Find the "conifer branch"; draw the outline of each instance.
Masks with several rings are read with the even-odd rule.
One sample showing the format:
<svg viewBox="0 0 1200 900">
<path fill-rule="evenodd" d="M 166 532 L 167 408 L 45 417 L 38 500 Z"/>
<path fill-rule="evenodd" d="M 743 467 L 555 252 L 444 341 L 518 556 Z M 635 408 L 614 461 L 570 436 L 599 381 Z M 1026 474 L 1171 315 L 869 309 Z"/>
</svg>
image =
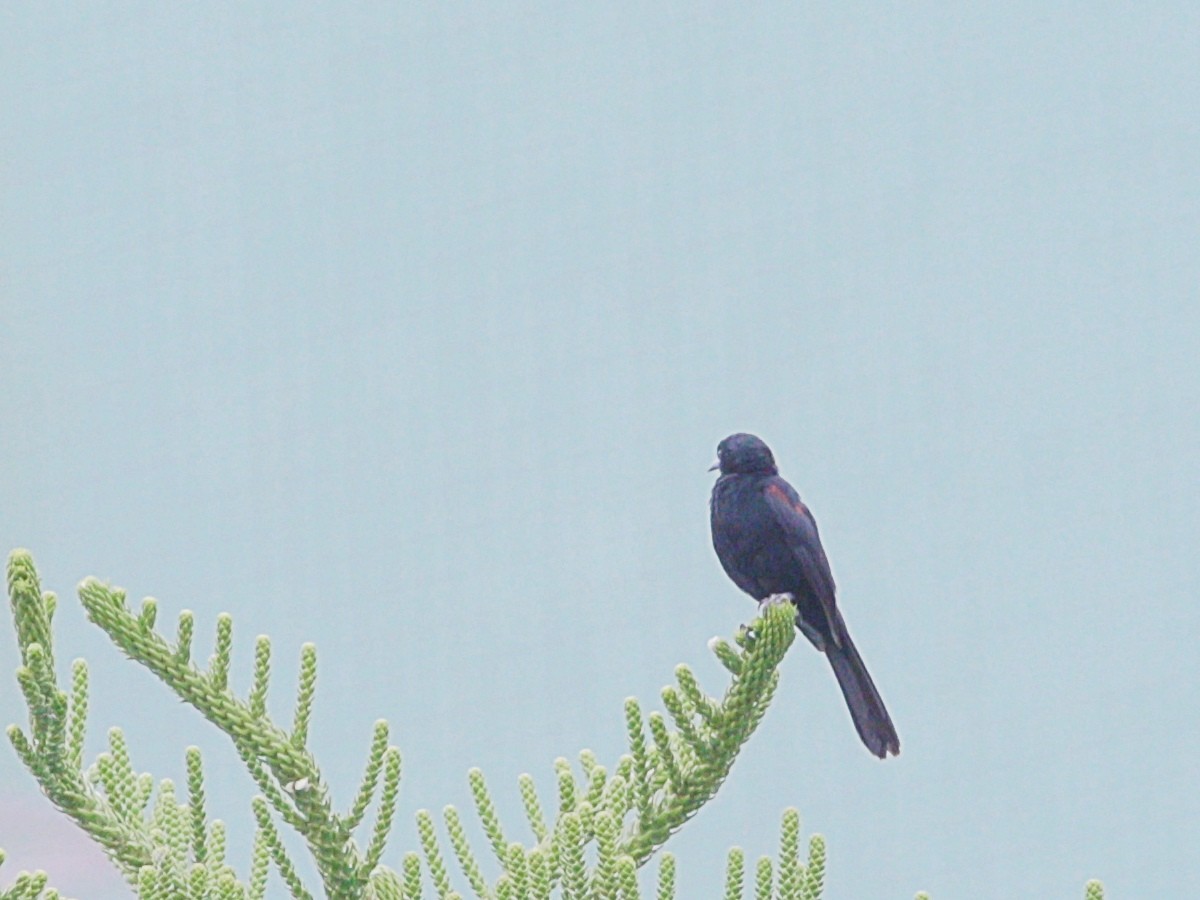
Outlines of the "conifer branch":
<svg viewBox="0 0 1200 900">
<path fill-rule="evenodd" d="M 69 690 L 60 689 L 55 671 L 52 627 L 55 595 L 42 592 L 30 554 L 17 550 L 10 556 L 7 581 L 21 661 L 16 677 L 29 710 L 29 728 L 8 727 L 12 747 L 52 801 L 100 844 L 142 900 L 264 900 L 272 865 L 294 898 L 311 898 L 277 828 L 275 815 L 302 837 L 315 862 L 325 896 L 334 900 L 421 900 L 426 874 L 438 900 L 459 900 L 431 814 L 421 809 L 416 818 L 422 854 L 406 852 L 399 872 L 381 864 L 399 800 L 401 753 L 388 743 L 388 723 L 376 721 L 360 786 L 345 814 L 335 812 L 327 785 L 308 746 L 317 674 L 316 648 L 304 644 L 291 729 L 276 724 L 267 709 L 272 647 L 266 635 L 256 638 L 251 686 L 244 701 L 230 687 L 234 624 L 227 614 L 218 615 L 213 652 L 204 670 L 193 663 L 194 616 L 182 611 L 173 643 L 157 632 L 158 603 L 148 597 L 134 614 L 121 591 L 89 578 L 78 589 L 86 613 L 122 652 L 148 669 L 228 736 L 261 792 L 250 803 L 256 827 L 248 881 L 241 882 L 226 861 L 225 824 L 208 819 L 200 751 L 190 746 L 185 752 L 186 790 L 178 799 L 174 782 L 137 772 L 123 731 L 109 728 L 108 747 L 86 771 L 83 762 L 89 694 L 88 668 L 81 659 L 72 663 Z M 503 826 L 482 772 L 472 768 L 468 777 L 473 804 L 500 874 L 489 883 L 455 807 L 445 807 L 443 817 L 453 857 L 476 898 L 494 900 L 641 900 L 637 870 L 720 789 L 742 747 L 760 723 L 778 685 L 778 667 L 795 637 L 794 613 L 786 605 L 769 607 L 731 643 L 716 638 L 709 647 L 731 679 L 720 698 L 707 694 L 690 668 L 677 666 L 674 683 L 661 691 L 664 712 L 645 713 L 635 698 L 626 699 L 622 716 L 630 750 L 606 766 L 588 749 L 579 753 L 577 770 L 565 757 L 554 760 L 554 820 L 548 822 L 532 776 L 518 777 L 520 800 L 533 837 L 528 844 L 513 840 Z M 751 881 L 744 852 L 736 847 L 727 858 L 725 900 L 744 900 L 749 889 L 757 900 L 822 900 L 827 849 L 821 835 L 811 835 L 802 861 L 799 815 L 791 808 L 783 814 L 778 859 L 758 858 Z M 0 900 L 60 900 L 43 873 L 21 873 Z M 676 860 L 661 852 L 654 893 L 657 900 L 675 900 Z M 374 801 L 378 808 L 365 851 L 352 838 Z M 1104 900 L 1100 882 L 1089 881 L 1085 900 Z"/>
<path fill-rule="evenodd" d="M 810 838 L 808 863 L 804 873 L 803 900 L 819 900 L 823 893 L 826 858 L 826 845 L 823 837 L 818 834 Z"/>
<path fill-rule="evenodd" d="M 307 744 L 317 672 L 315 647 L 309 643 L 302 650 L 299 690 L 292 731 L 284 732 L 265 712 L 271 646 L 265 638 L 257 639 L 253 683 L 248 700 L 239 700 L 228 687 L 232 649 L 232 618 L 222 613 L 218 618 L 214 650 L 207 672 L 188 662 L 190 654 L 183 638 L 174 649 L 152 629 L 153 617 L 144 611 L 138 618 L 129 611 L 123 593 L 90 578 L 81 585 L 79 594 L 88 615 L 122 651 L 148 669 L 229 736 L 270 805 L 303 836 L 317 864 L 326 891 L 330 897 L 360 897 L 371 873 L 348 835 L 363 815 L 357 803 L 345 819 L 334 811 L 328 788 Z M 279 864 L 282 845 L 270 840 L 271 832 L 265 832 L 272 858 Z M 191 615 L 181 618 L 179 632 L 184 638 L 190 631 Z M 381 852 L 386 831 L 376 833 L 377 852 Z M 390 827 L 390 814 L 380 820 Z"/>
<path fill-rule="evenodd" d="M 42 871 L 31 872 L 20 872 L 11 886 L 7 889 L 0 889 L 0 900 L 63 900 L 57 890 L 48 887 L 48 874 Z M 0 866 L 4 864 L 6 853 L 0 848 Z"/>
<path fill-rule="evenodd" d="M 19 549 L 10 555 L 7 576 L 10 602 L 22 663 L 16 676 L 29 709 L 29 734 L 15 724 L 8 727 L 7 734 L 22 763 L 35 777 L 53 804 L 89 832 L 129 878 L 152 859 L 153 845 L 146 835 L 128 826 L 108 799 L 89 783 L 77 762 L 77 748 L 82 748 L 82 725 L 86 708 L 86 678 L 75 678 L 76 723 L 67 728 L 64 721 L 71 701 L 59 689 L 53 667 L 53 641 L 50 627 L 55 603 L 54 594 L 42 593 L 31 555 Z"/>
<path fill-rule="evenodd" d="M 663 853 L 661 857 L 658 876 L 657 900 L 674 900 L 675 894 L 675 888 L 676 868 L 674 855 L 670 853 Z"/>
<path fill-rule="evenodd" d="M 744 863 L 745 859 L 743 849 L 735 846 L 728 852 L 726 869 L 725 900 L 741 900 L 743 895 L 744 871 Z"/>
</svg>

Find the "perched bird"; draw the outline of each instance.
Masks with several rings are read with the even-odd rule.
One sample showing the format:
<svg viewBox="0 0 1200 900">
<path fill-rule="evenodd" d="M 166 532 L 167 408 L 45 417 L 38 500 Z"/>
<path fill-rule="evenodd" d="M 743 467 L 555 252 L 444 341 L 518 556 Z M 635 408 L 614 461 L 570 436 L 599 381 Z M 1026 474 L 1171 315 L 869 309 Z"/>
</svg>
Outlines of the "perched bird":
<svg viewBox="0 0 1200 900">
<path fill-rule="evenodd" d="M 880 758 L 899 753 L 899 739 L 884 703 L 851 639 L 835 599 L 835 586 L 814 518 L 791 485 L 779 475 L 771 450 L 759 437 L 740 432 L 723 439 L 718 446 L 718 461 L 711 467 L 720 471 L 710 501 L 713 546 L 723 567 L 737 586 L 760 602 L 784 596 L 796 606 L 796 627 L 829 659 L 859 736 L 870 752 Z"/>
</svg>

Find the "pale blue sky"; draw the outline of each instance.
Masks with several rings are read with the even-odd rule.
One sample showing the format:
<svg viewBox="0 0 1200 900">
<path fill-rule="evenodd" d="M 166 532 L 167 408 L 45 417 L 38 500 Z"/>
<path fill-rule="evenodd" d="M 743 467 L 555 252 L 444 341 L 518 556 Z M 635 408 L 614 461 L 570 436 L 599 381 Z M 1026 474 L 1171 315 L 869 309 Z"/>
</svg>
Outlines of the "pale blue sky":
<svg viewBox="0 0 1200 900">
<path fill-rule="evenodd" d="M 1112 897 L 1186 897 L 1200 880 L 1198 473 L 1200 438 L 1200 12 L 1195 4 L 528 4 L 6 4 L 0 15 L 0 98 L 3 102 L 0 549 L 31 547 L 48 586 L 63 594 L 59 656 L 93 663 L 92 752 L 111 723 L 127 728 L 138 767 L 179 779 L 186 743 L 206 749 L 212 798 L 245 865 L 249 784 L 221 737 L 86 626 L 71 589 L 91 573 L 161 599 L 161 622 L 191 607 L 207 635 L 218 611 L 232 612 L 242 689 L 254 634 L 270 632 L 277 647 L 276 711 L 286 715 L 299 644 L 315 639 L 322 657 L 313 741 L 343 802 L 352 794 L 375 718 L 389 718 L 406 760 L 400 819 L 387 861 L 416 846 L 413 811 L 467 802 L 466 769 L 481 766 L 515 828 L 517 774 L 530 770 L 549 791 L 552 758 L 589 747 L 610 761 L 622 750 L 622 699 L 633 693 L 650 706 L 679 661 L 720 687 L 704 642 L 750 618 L 753 605 L 725 579 L 708 544 L 706 471 L 718 439 L 737 429 L 761 433 L 819 520 L 847 619 L 896 720 L 904 753 L 882 764 L 860 747 L 826 663 L 801 641 L 787 660 L 777 701 L 716 801 L 676 837 L 683 899 L 718 895 L 727 846 L 773 852 L 784 805 L 830 840 L 829 898 L 906 898 L 925 888 L 938 900 L 1079 897 L 1086 877 L 1104 878 Z M 44 867 L 75 897 L 124 897 L 83 858 L 67 859 L 48 806 L 8 749 L 0 754 L 4 882 L 20 868 Z M 0 720 L 19 720 L 12 638 L 0 641 Z"/>
</svg>

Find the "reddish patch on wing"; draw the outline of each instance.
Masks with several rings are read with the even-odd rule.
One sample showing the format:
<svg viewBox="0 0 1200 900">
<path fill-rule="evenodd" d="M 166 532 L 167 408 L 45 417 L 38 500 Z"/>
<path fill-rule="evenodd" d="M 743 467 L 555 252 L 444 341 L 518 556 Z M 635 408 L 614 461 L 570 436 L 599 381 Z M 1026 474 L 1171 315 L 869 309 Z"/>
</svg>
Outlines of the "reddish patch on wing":
<svg viewBox="0 0 1200 900">
<path fill-rule="evenodd" d="M 771 484 L 766 487 L 765 492 L 776 497 L 789 507 L 793 509 L 803 516 L 809 516 L 808 510 L 800 500 L 793 500 L 782 487 L 776 484 Z"/>
</svg>

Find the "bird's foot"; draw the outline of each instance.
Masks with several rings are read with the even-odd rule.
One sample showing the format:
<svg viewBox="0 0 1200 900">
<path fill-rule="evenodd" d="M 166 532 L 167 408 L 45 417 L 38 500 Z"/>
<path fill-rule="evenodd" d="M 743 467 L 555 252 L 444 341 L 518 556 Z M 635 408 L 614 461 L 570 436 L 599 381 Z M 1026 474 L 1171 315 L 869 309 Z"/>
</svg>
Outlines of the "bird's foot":
<svg viewBox="0 0 1200 900">
<path fill-rule="evenodd" d="M 794 595 L 790 593 L 778 593 L 769 595 L 758 602 L 758 610 L 760 617 L 769 607 L 780 605 L 785 603 L 794 604 Z M 744 624 L 740 626 L 740 630 L 749 640 L 754 640 L 757 636 L 752 624 Z"/>
<path fill-rule="evenodd" d="M 768 596 L 760 601 L 758 606 L 760 614 L 768 608 L 786 603 L 793 604 L 795 599 L 793 594 L 789 593 L 776 593 Z"/>
</svg>

